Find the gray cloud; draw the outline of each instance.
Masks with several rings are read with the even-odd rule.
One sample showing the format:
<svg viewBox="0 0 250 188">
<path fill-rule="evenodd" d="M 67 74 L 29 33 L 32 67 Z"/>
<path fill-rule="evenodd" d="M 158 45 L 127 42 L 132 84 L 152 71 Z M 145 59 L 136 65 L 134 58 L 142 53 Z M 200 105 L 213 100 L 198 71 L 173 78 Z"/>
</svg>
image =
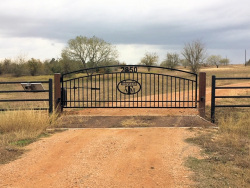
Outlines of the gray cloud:
<svg viewBox="0 0 250 188">
<path fill-rule="evenodd" d="M 249 0 L 234 0 L 230 1 L 224 0 L 206 0 L 199 2 L 192 0 L 181 0 L 135 1 L 130 0 L 126 1 L 102 0 L 84 1 L 54 0 L 53 2 L 48 0 L 35 1 L 27 0 L 20 1 L 16 0 L 5 1 L 0 8 L 0 37 L 7 39 L 20 38 L 35 38 L 54 41 L 61 43 L 65 43 L 70 39 L 80 35 L 92 37 L 94 35 L 116 45 L 127 44 L 153 45 L 166 46 L 180 46 L 195 39 L 201 39 L 209 49 L 234 50 L 250 49 L 250 29 L 249 20 L 250 14 L 248 8 L 250 4 Z M 0 48 L 4 48 L 3 43 Z"/>
</svg>

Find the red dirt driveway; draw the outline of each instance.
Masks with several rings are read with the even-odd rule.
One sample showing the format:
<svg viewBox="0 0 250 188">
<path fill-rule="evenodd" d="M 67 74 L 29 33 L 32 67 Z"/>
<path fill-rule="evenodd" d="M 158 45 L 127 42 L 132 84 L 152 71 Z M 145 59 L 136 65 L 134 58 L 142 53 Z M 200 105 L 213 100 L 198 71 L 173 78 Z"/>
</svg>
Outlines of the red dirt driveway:
<svg viewBox="0 0 250 188">
<path fill-rule="evenodd" d="M 28 151 L 19 159 L 8 164 L 0 165 L 0 187 L 11 187 L 36 188 L 42 187 L 46 188 L 51 187 L 56 188 L 67 187 L 151 187 L 174 187 L 192 187 L 193 183 L 189 178 L 191 172 L 184 166 L 185 158 L 189 156 L 198 156 L 200 151 L 197 147 L 191 145 L 185 142 L 184 139 L 194 134 L 186 128 L 154 128 L 150 128 L 104 129 L 73 129 L 62 132 L 41 140 L 32 144 L 27 147 Z"/>
</svg>

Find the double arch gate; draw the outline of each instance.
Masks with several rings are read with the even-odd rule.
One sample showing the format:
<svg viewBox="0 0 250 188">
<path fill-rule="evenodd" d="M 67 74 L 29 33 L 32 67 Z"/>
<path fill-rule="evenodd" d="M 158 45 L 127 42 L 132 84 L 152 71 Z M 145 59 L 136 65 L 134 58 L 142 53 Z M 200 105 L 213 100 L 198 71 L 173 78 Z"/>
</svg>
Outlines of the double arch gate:
<svg viewBox="0 0 250 188">
<path fill-rule="evenodd" d="M 114 65 L 112 66 L 98 67 L 80 70 L 69 73 L 63 74 L 61 78 L 61 83 L 62 91 L 61 102 L 62 108 L 197 108 L 197 74 L 181 70 L 155 66 L 133 65 Z"/>
</svg>

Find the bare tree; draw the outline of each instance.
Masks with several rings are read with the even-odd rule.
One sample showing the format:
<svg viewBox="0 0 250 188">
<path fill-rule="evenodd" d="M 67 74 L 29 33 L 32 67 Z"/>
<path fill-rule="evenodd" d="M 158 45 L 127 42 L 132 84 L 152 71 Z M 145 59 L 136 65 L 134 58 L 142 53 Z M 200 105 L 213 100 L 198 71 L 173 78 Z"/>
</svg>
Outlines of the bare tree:
<svg viewBox="0 0 250 188">
<path fill-rule="evenodd" d="M 115 61 L 118 56 L 118 53 L 114 46 L 113 46 L 109 43 L 106 42 L 102 39 L 98 38 L 94 36 L 91 38 L 89 38 L 81 36 L 78 36 L 74 39 L 70 39 L 68 42 L 68 46 L 62 50 L 62 57 L 66 57 L 71 59 L 74 60 L 80 60 L 83 64 L 86 69 L 86 64 L 90 65 L 89 66 L 89 67 L 93 67 L 98 66 L 101 62 L 103 65 L 103 63 L 111 61 Z"/>
<path fill-rule="evenodd" d="M 212 55 L 208 57 L 206 61 L 208 65 L 214 65 L 218 68 L 220 64 L 221 59 L 222 59 L 220 55 Z"/>
<path fill-rule="evenodd" d="M 144 65 L 149 66 L 155 65 L 158 61 L 159 58 L 157 54 L 155 53 L 151 53 L 147 52 L 143 58 L 141 59 L 140 64 Z M 148 67 L 148 71 L 150 71 L 150 67 Z"/>
<path fill-rule="evenodd" d="M 200 67 L 202 63 L 205 59 L 206 50 L 204 45 L 200 40 L 196 40 L 190 43 L 185 44 L 184 48 L 183 49 L 182 54 L 185 58 L 187 61 L 190 68 L 193 73 L 197 73 L 198 72 Z"/>
<path fill-rule="evenodd" d="M 226 58 L 222 58 L 220 61 L 220 64 L 223 65 L 228 65 L 230 62 L 230 60 Z"/>
<path fill-rule="evenodd" d="M 161 63 L 161 67 L 162 66 L 173 69 L 177 66 L 178 66 L 180 62 L 179 55 L 176 53 L 167 53 L 165 60 Z"/>
</svg>

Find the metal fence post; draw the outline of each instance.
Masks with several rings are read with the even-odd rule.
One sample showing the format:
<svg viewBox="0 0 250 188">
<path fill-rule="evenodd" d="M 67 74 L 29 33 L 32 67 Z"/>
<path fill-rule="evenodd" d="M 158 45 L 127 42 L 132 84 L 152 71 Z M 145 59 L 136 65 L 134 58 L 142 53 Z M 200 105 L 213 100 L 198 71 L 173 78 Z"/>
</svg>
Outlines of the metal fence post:
<svg viewBox="0 0 250 188">
<path fill-rule="evenodd" d="M 212 84 L 211 99 L 211 122 L 214 123 L 215 121 L 215 90 L 216 80 L 216 76 L 213 75 L 212 78 Z"/>
<path fill-rule="evenodd" d="M 52 79 L 49 79 L 49 113 L 52 113 L 53 111 L 53 92 Z"/>
<path fill-rule="evenodd" d="M 205 118 L 205 114 L 206 100 L 206 73 L 204 72 L 200 72 L 199 75 L 199 113 L 201 117 Z"/>
<path fill-rule="evenodd" d="M 59 73 L 55 73 L 54 76 L 54 105 L 56 112 L 60 113 L 61 111 L 62 113 L 61 100 L 61 85 L 60 81 L 61 79 L 61 74 Z"/>
</svg>

